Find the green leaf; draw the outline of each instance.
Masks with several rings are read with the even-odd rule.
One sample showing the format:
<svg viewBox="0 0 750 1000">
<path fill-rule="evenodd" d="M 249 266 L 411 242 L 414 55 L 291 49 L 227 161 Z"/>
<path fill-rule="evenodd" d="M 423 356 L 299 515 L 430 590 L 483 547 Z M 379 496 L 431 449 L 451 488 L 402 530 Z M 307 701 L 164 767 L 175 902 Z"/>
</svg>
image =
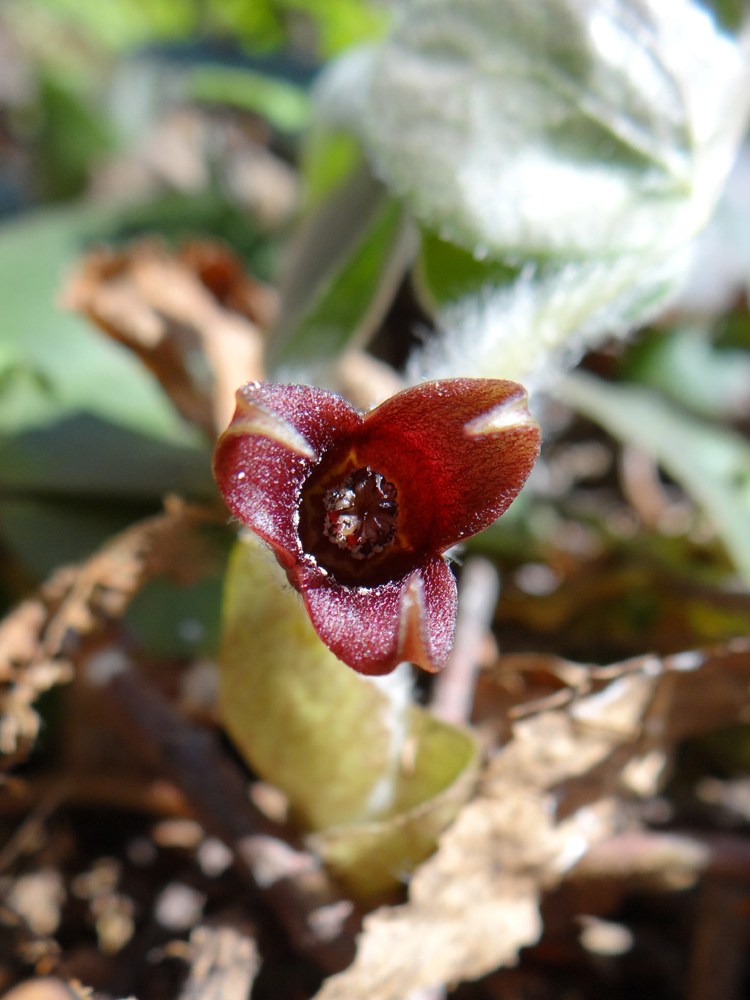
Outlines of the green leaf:
<svg viewBox="0 0 750 1000">
<path fill-rule="evenodd" d="M 415 270 L 419 290 L 432 313 L 442 306 L 454 303 L 485 288 L 498 288 L 507 285 L 519 276 L 520 268 L 492 258 L 479 259 L 473 254 L 427 229 L 423 229 L 419 256 Z"/>
<path fill-rule="evenodd" d="M 361 145 L 354 136 L 345 131 L 311 128 L 307 134 L 302 154 L 302 169 L 304 184 L 304 207 L 307 213 L 312 213 L 337 186 L 344 183 L 347 177 L 355 171 L 362 158 Z"/>
<path fill-rule="evenodd" d="M 287 6 L 292 9 L 303 10 L 313 18 L 320 34 L 322 55 L 328 57 L 345 50 L 356 44 L 360 44 L 382 36 L 390 18 L 390 14 L 386 5 L 374 4 L 365 0 L 295 0 Z"/>
<path fill-rule="evenodd" d="M 413 234 L 400 205 L 366 169 L 362 168 L 352 173 L 319 208 L 303 231 L 282 286 L 282 313 L 277 327 L 275 344 L 277 364 L 293 367 L 328 363 L 349 346 L 361 346 L 374 331 L 388 307 L 414 252 Z"/>
<path fill-rule="evenodd" d="M 5 495 L 67 496 L 108 498 L 118 505 L 129 502 L 155 507 L 169 491 L 202 498 L 214 496 L 207 444 L 177 416 L 154 379 L 133 355 L 98 332 L 84 320 L 61 311 L 56 304 L 63 275 L 94 233 L 106 231 L 113 221 L 113 213 L 79 207 L 37 213 L 0 228 L 0 299 L 3 303 L 0 331 L 7 372 L 0 394 L 0 487 Z M 22 530 L 6 511 L 1 530 L 8 536 Z M 82 537 L 82 549 L 90 543 Z M 34 567 L 40 562 L 31 554 Z"/>
<path fill-rule="evenodd" d="M 721 418 L 747 413 L 750 408 L 750 354 L 747 350 L 717 349 L 713 346 L 708 330 L 697 328 L 684 328 L 646 339 L 633 350 L 624 368 L 625 378 L 652 386 L 682 405 L 706 417 Z"/>
<path fill-rule="evenodd" d="M 217 191 L 211 189 L 198 194 L 185 195 L 175 192 L 168 193 L 155 200 L 123 208 L 100 237 L 119 244 L 145 235 L 150 236 L 157 232 L 171 247 L 177 248 L 182 244 L 196 238 L 211 238 L 226 241 L 240 257 L 252 274 L 267 282 L 275 281 L 277 247 L 253 219 Z"/>
<path fill-rule="evenodd" d="M 748 7 L 747 0 L 703 0 L 705 6 L 714 12 L 720 25 L 730 31 L 739 32 L 747 15 Z"/>
<path fill-rule="evenodd" d="M 76 207 L 30 213 L 18 221 L 0 226 L 0 341 L 17 362 L 36 372 L 50 391 L 14 386 L 11 392 L 0 396 L 0 429 L 7 431 L 43 425 L 82 410 L 135 431 L 186 447 L 195 446 L 199 438 L 176 414 L 156 381 L 130 352 L 108 339 L 80 317 L 62 311 L 57 302 L 65 275 L 89 243 L 115 225 L 116 212 L 88 207 Z"/>
<path fill-rule="evenodd" d="M 590 375 L 577 373 L 565 379 L 559 390 L 564 401 L 623 441 L 634 445 L 651 455 L 704 509 L 712 520 L 738 570 L 746 582 L 750 583 L 750 443 L 737 433 L 697 420 L 649 390 L 635 386 L 606 383 Z"/>
<path fill-rule="evenodd" d="M 189 80 L 189 89 L 194 100 L 220 103 L 254 111 L 262 115 L 273 125 L 282 131 L 295 132 L 300 130 L 307 124 L 310 113 L 310 101 L 308 95 L 301 89 L 288 82 L 248 70 L 236 69 L 213 65 L 196 68 L 192 71 Z"/>
<path fill-rule="evenodd" d="M 214 656 L 219 643 L 221 599 L 224 579 L 219 576 L 211 576 L 183 586 L 162 577 L 151 581 L 136 595 L 126 611 L 123 621 L 146 653 L 159 659 L 193 658 L 203 656 Z"/>
<path fill-rule="evenodd" d="M 116 501 L 155 503 L 172 491 L 191 498 L 211 498 L 216 494 L 211 474 L 208 446 L 201 450 L 178 445 L 149 435 L 141 434 L 85 413 L 72 415 L 52 424 L 0 438 L 0 491 L 8 492 L 110 498 Z"/>
<path fill-rule="evenodd" d="M 146 507 L 123 503 L 107 503 L 78 496 L 73 498 L 37 498 L 24 495 L 1 495 L 0 500 L 0 535 L 5 552 L 10 554 L 23 568 L 24 573 L 36 584 L 40 584 L 57 568 L 82 561 L 98 549 L 111 537 L 154 510 L 154 503 Z"/>
<path fill-rule="evenodd" d="M 67 199 L 80 195 L 88 182 L 91 169 L 95 161 L 111 150 L 114 144 L 114 138 L 103 113 L 96 111 L 90 102 L 54 74 L 48 73 L 42 76 L 39 89 L 39 112 L 41 120 L 36 136 L 37 180 L 42 200 L 55 201 Z"/>
<path fill-rule="evenodd" d="M 466 733 L 431 718 L 424 710 L 409 705 L 400 675 L 377 681 L 359 675 L 337 659 L 317 637 L 298 595 L 289 588 L 284 573 L 264 546 L 253 535 L 242 536 L 229 562 L 223 610 L 223 634 L 220 652 L 222 718 L 231 737 L 255 772 L 287 793 L 294 814 L 303 829 L 320 831 L 316 844 L 353 891 L 367 897 L 391 892 L 400 874 L 410 869 L 434 849 L 436 836 L 452 818 L 471 788 L 470 776 L 477 759 L 475 743 Z M 415 745 L 416 757 L 413 771 L 403 766 L 405 741 Z M 368 873 L 361 868 L 365 858 L 374 865 Z"/>
</svg>

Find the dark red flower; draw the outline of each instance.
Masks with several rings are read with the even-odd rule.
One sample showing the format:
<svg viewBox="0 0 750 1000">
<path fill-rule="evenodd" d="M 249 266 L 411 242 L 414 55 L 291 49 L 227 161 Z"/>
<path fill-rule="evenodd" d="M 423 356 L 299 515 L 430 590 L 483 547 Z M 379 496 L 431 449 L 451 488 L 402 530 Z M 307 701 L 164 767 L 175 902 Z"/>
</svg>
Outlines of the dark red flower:
<svg viewBox="0 0 750 1000">
<path fill-rule="evenodd" d="M 432 672 L 442 668 L 452 647 L 456 608 L 456 581 L 441 553 L 491 524 L 510 504 L 527 478 L 539 450 L 539 427 L 526 410 L 526 391 L 515 382 L 486 379 L 455 379 L 425 383 L 399 393 L 362 417 L 341 397 L 310 386 L 251 382 L 238 390 L 236 414 L 216 446 L 214 473 L 228 506 L 240 520 L 270 544 L 293 586 L 300 591 L 317 634 L 339 658 L 363 674 L 385 674 L 407 659 Z"/>
</svg>

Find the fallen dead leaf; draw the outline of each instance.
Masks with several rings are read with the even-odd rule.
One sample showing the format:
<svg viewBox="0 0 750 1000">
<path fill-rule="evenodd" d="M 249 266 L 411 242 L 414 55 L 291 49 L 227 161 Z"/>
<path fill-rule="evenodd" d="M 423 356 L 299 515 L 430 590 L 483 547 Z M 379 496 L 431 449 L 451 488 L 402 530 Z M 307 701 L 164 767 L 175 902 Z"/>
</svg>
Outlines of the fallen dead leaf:
<svg viewBox="0 0 750 1000">
<path fill-rule="evenodd" d="M 207 1000 L 219 996 L 224 1000 L 246 1000 L 260 965 L 260 958 L 256 943 L 252 938 L 229 926 L 211 927 L 202 925 L 195 928 L 190 935 L 189 954 L 191 970 L 180 994 L 180 1000 Z"/>
<path fill-rule="evenodd" d="M 542 931 L 539 903 L 542 892 L 555 887 L 594 846 L 638 828 L 631 806 L 634 797 L 655 794 L 676 740 L 746 717 L 750 700 L 750 640 L 738 640 L 725 646 L 663 658 L 647 656 L 600 669 L 545 658 L 545 670 L 576 679 L 564 706 L 540 710 L 514 721 L 509 741 L 487 764 L 479 791 L 442 838 L 437 852 L 415 872 L 407 905 L 381 908 L 366 918 L 353 965 L 325 982 L 315 1000 L 398 1000 L 414 991 L 483 975 L 502 965 L 515 965 L 520 947 L 536 943 Z M 632 778 L 641 765 L 640 783 Z"/>
<path fill-rule="evenodd" d="M 164 513 L 137 524 L 116 536 L 82 566 L 60 568 L 40 589 L 37 595 L 21 603 L 0 622 L 0 753 L 5 754 L 7 767 L 31 748 L 39 728 L 39 717 L 32 706 L 41 693 L 58 684 L 71 680 L 74 672 L 70 657 L 80 638 L 94 633 L 122 615 L 133 597 L 149 579 L 164 574 L 181 583 L 188 583 L 213 569 L 214 552 L 197 531 L 199 526 L 217 518 L 211 509 L 186 504 L 176 498 L 167 498 Z"/>
<path fill-rule="evenodd" d="M 234 408 L 234 391 L 242 383 L 263 377 L 263 339 L 261 328 L 271 324 L 275 310 L 274 293 L 247 275 L 232 251 L 215 241 L 194 241 L 175 256 L 154 240 L 143 240 L 122 251 L 99 247 L 87 255 L 63 292 L 63 305 L 85 315 L 110 336 L 127 347 L 155 374 L 181 415 L 203 428 L 212 437 L 228 423 Z"/>
</svg>

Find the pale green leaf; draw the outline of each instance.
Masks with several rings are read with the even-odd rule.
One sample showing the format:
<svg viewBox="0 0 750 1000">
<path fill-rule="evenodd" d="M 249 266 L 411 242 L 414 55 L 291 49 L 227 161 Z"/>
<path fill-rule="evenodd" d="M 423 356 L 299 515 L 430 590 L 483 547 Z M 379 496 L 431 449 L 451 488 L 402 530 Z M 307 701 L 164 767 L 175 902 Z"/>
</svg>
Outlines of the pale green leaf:
<svg viewBox="0 0 750 1000">
<path fill-rule="evenodd" d="M 588 374 L 576 373 L 564 379 L 559 391 L 563 400 L 623 441 L 635 445 L 653 457 L 706 511 L 720 534 L 729 555 L 746 582 L 750 583 L 750 442 L 733 431 L 701 421 L 680 410 L 653 392 L 637 386 L 606 383 Z"/>
<path fill-rule="evenodd" d="M 342 663 L 317 637 L 298 595 L 292 591 L 270 552 L 253 536 L 247 535 L 238 543 L 230 560 L 226 583 L 220 663 L 222 673 L 221 706 L 223 721 L 236 744 L 256 772 L 288 794 L 297 820 L 307 829 L 319 829 L 369 817 L 376 787 L 394 768 L 389 699 L 373 684 Z"/>
<path fill-rule="evenodd" d="M 417 705 L 409 709 L 409 734 L 418 750 L 413 770 L 399 774 L 397 802 L 391 816 L 378 820 L 335 827 L 309 836 L 308 842 L 357 898 L 371 901 L 391 895 L 397 881 L 407 881 L 417 866 L 435 850 L 439 836 L 456 817 L 461 807 L 471 796 L 478 774 L 477 747 L 469 734 L 439 720 Z"/>
<path fill-rule="evenodd" d="M 489 282 L 475 292 L 443 305 L 436 314 L 439 333 L 409 360 L 409 381 L 459 376 L 509 378 L 519 380 L 532 387 L 537 382 L 554 380 L 561 369 L 577 361 L 586 348 L 606 335 L 625 333 L 656 315 L 675 293 L 687 272 L 688 256 L 682 252 L 662 260 L 661 256 L 644 253 L 564 263 L 529 261 L 514 280 L 501 285 Z"/>
<path fill-rule="evenodd" d="M 275 341 L 276 363 L 294 371 L 301 366 L 318 366 L 334 359 L 347 347 L 363 345 L 374 331 L 387 308 L 415 250 L 413 233 L 401 206 L 362 165 L 318 207 L 303 230 L 282 284 L 282 313 L 277 326 Z"/>
<path fill-rule="evenodd" d="M 637 348 L 632 359 L 626 367 L 628 379 L 644 383 L 658 389 L 682 405 L 704 416 L 713 418 L 730 417 L 750 413 L 750 351 L 738 349 L 718 349 L 713 346 L 708 330 L 699 328 L 683 328 L 649 340 Z"/>
<path fill-rule="evenodd" d="M 229 563 L 223 610 L 223 634 L 220 652 L 222 717 L 229 734 L 253 770 L 288 794 L 294 816 L 304 829 L 317 831 L 314 844 L 355 894 L 371 899 L 391 892 L 400 878 L 433 851 L 439 832 L 450 822 L 469 793 L 477 757 L 474 741 L 465 733 L 433 718 L 422 709 L 409 705 L 409 689 L 399 671 L 385 679 L 366 679 L 341 662 L 317 637 L 298 595 L 287 585 L 284 573 L 264 545 L 249 534 L 239 541 Z M 415 750 L 411 767 L 404 753 L 407 745 Z"/>
</svg>

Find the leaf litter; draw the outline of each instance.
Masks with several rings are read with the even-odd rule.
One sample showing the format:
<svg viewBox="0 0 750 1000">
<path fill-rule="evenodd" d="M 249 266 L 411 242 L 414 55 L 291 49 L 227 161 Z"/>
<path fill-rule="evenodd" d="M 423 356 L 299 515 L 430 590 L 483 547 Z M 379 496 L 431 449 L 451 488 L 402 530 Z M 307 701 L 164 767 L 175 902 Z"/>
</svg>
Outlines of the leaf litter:
<svg viewBox="0 0 750 1000">
<path fill-rule="evenodd" d="M 168 498 L 164 513 L 137 524 L 123 532 L 81 566 L 60 568 L 40 589 L 37 595 L 24 601 L 0 623 L 0 747 L 7 756 L 4 766 L 14 763 L 30 749 L 39 731 L 40 719 L 33 706 L 38 697 L 53 686 L 74 678 L 73 654 L 82 639 L 121 616 L 132 598 L 148 580 L 166 573 L 184 584 L 205 572 L 214 556 L 194 529 L 217 517 L 210 509 L 189 505 L 175 498 Z"/>
<path fill-rule="evenodd" d="M 204 429 L 212 437 L 228 423 L 232 410 L 236 385 L 262 377 L 263 330 L 270 326 L 277 306 L 273 291 L 247 275 L 234 253 L 218 241 L 194 240 L 174 255 L 152 238 L 119 250 L 104 247 L 90 251 L 69 281 L 63 296 L 64 305 L 87 316 L 104 332 L 133 351 L 158 379 L 181 415 Z"/>
<path fill-rule="evenodd" d="M 576 866 L 593 846 L 641 828 L 632 807 L 635 799 L 656 795 L 677 741 L 709 729 L 746 720 L 750 711 L 750 641 L 739 640 L 714 650 L 688 652 L 661 659 L 652 655 L 604 668 L 578 668 L 584 684 L 568 690 L 569 704 L 557 709 L 539 711 L 513 722 L 511 737 L 487 763 L 477 794 L 441 839 L 437 853 L 419 868 L 410 883 L 408 904 L 379 910 L 366 918 L 354 965 L 325 984 L 315 1000 L 397 1000 L 415 990 L 481 976 L 502 965 L 515 965 L 520 948 L 536 943 L 543 929 L 538 906 L 543 893 L 576 876 Z M 573 665 L 560 661 L 550 664 L 569 674 Z M 665 866 L 671 860 L 666 850 L 661 857 Z"/>
</svg>

